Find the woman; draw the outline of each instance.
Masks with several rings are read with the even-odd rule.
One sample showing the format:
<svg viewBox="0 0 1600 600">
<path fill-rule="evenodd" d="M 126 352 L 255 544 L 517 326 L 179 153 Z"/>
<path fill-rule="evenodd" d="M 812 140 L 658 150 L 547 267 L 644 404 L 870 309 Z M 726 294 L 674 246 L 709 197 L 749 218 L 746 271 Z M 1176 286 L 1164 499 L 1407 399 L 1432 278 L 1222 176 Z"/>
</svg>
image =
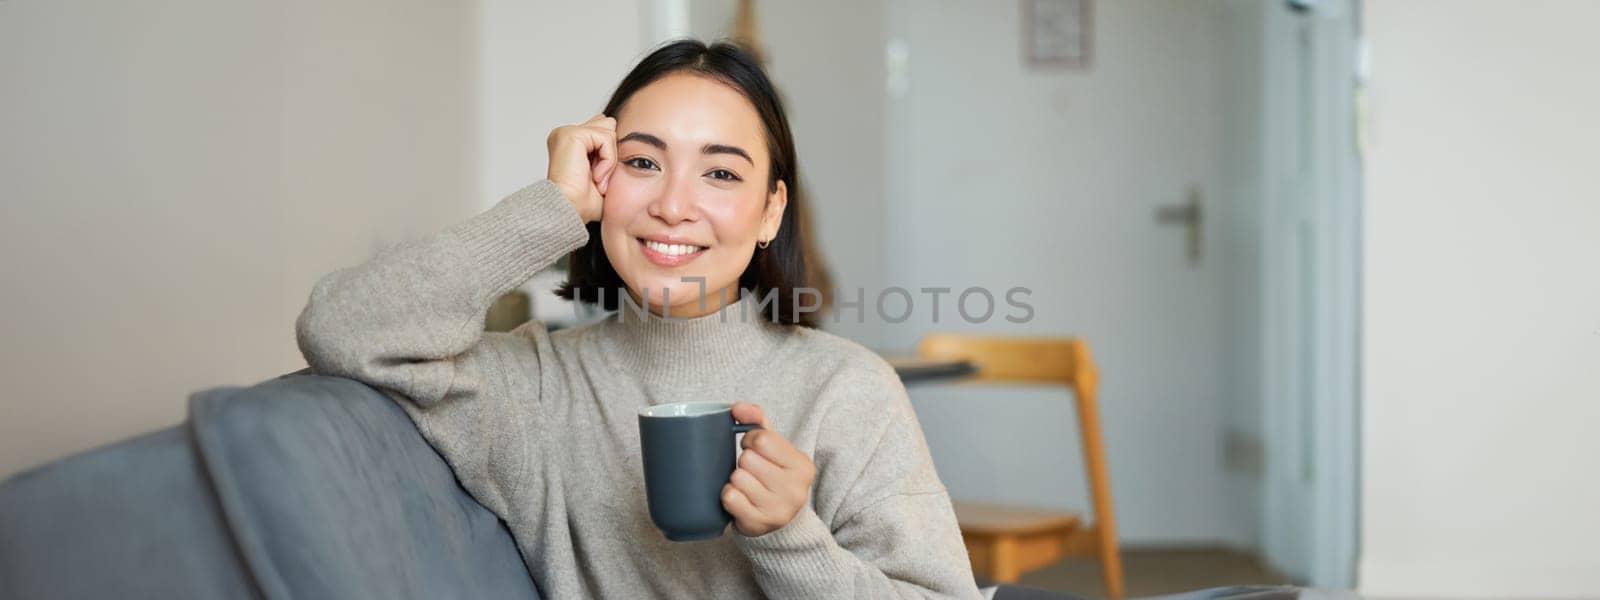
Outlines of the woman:
<svg viewBox="0 0 1600 600">
<path fill-rule="evenodd" d="M 798 228 L 803 219 L 793 143 L 780 101 L 761 69 L 733 45 L 680 41 L 651 53 L 624 79 L 600 117 L 550 133 L 547 179 L 524 188 L 473 219 L 320 280 L 297 324 L 299 346 L 316 371 L 360 380 L 393 394 L 471 494 L 507 522 L 530 570 L 548 598 L 737 598 L 978 597 L 947 493 L 935 472 L 919 425 L 894 371 L 857 344 L 813 329 L 803 289 L 818 277 Z M 764 427 L 741 438 L 743 451 L 721 500 L 734 519 L 734 532 L 709 542 L 670 543 L 651 525 L 644 493 L 636 414 L 648 405 L 691 400 L 734 402 L 734 419 Z M 506 334 L 482 332 L 486 310 L 493 301 L 570 251 L 570 277 L 561 294 L 619 310 L 619 316 L 553 333 L 533 322 Z M 629 304 L 648 309 L 648 316 L 634 316 Z"/>
</svg>

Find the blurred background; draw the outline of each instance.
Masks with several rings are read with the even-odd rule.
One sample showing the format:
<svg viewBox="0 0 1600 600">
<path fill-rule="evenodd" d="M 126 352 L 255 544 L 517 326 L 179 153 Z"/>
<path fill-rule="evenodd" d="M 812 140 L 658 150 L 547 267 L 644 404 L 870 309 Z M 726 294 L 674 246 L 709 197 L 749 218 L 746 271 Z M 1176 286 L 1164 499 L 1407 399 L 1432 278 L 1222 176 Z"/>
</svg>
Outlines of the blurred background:
<svg viewBox="0 0 1600 600">
<path fill-rule="evenodd" d="M 848 311 L 826 328 L 888 353 L 909 352 L 929 332 L 1081 337 L 1091 347 L 1100 373 L 1100 424 L 1131 596 L 1237 583 L 1293 583 L 1393 597 L 1600 597 L 1599 442 L 1589 429 L 1600 420 L 1600 183 L 1594 140 L 1600 133 L 1599 4 L 1588 0 L 814 0 L 149 1 L 0 0 L 0 382 L 0 477 L 183 420 L 189 393 L 221 385 L 245 385 L 304 367 L 292 325 L 317 277 L 472 215 L 544 175 L 547 132 L 596 114 L 623 74 L 659 41 L 752 35 L 787 101 L 822 248 L 842 290 L 866 289 L 866 319 Z M 1082 511 L 1091 501 L 1072 396 L 1059 389 L 930 382 L 909 387 L 942 477 L 955 498 Z M 948 305 L 895 324 L 876 318 L 870 303 L 886 287 L 1031 289 L 1032 321 L 967 323 Z M 1088 595 L 1107 594 L 1093 557 L 1073 557 L 1024 573 L 1022 583 Z M 570 315 L 536 281 L 529 286 L 535 315 Z"/>
</svg>

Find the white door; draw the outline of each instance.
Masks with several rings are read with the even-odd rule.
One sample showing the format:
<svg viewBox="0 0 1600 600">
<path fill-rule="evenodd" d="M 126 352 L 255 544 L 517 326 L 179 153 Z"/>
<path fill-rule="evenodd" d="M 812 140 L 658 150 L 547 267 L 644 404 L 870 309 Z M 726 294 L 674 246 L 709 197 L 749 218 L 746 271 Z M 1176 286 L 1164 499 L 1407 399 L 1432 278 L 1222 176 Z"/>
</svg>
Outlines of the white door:
<svg viewBox="0 0 1600 600">
<path fill-rule="evenodd" d="M 1266 321 L 1263 386 L 1266 462 L 1263 511 L 1263 554 L 1271 566 L 1311 585 L 1333 587 L 1352 586 L 1356 542 L 1357 282 L 1359 209 L 1357 140 L 1355 135 L 1357 19 L 1353 0 L 1326 0 L 1296 12 L 1274 2 L 1265 4 L 1264 118 L 1264 266 Z"/>
</svg>

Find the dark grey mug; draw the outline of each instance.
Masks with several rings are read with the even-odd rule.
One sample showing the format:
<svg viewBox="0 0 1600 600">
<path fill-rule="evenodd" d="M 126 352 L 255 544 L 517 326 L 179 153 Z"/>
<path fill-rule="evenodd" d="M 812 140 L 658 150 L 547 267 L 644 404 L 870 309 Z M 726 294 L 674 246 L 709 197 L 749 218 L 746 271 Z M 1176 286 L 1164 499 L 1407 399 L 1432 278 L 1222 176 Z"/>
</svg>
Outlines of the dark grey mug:
<svg viewBox="0 0 1600 600">
<path fill-rule="evenodd" d="M 761 428 L 756 425 L 736 425 L 731 413 L 732 404 L 700 402 L 654 405 L 639 412 L 641 448 L 649 511 L 653 523 L 671 541 L 699 541 L 719 538 L 733 518 L 723 508 L 720 494 L 735 469 L 735 435 Z"/>
</svg>

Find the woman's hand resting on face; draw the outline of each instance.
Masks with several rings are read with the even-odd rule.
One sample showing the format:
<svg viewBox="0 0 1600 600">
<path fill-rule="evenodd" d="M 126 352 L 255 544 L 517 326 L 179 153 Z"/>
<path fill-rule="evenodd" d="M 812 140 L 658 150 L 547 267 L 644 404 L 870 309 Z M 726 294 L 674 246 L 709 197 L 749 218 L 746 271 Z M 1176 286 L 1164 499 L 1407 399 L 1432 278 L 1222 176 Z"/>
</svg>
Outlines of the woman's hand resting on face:
<svg viewBox="0 0 1600 600">
<path fill-rule="evenodd" d="M 739 423 L 760 425 L 762 429 L 744 433 L 741 442 L 742 451 L 737 468 L 722 491 L 722 502 L 725 509 L 734 518 L 736 529 L 746 537 L 756 537 L 784 527 L 803 509 L 809 497 L 816 470 L 813 461 L 775 430 L 760 407 L 751 403 L 739 402 L 732 407 L 733 418 Z"/>
<path fill-rule="evenodd" d="M 617 164 L 616 119 L 600 114 L 581 124 L 558 127 L 551 132 L 547 139 L 549 162 L 547 178 L 556 185 L 573 205 L 585 223 L 597 221 L 601 218 L 603 201 L 610 177 Z"/>
</svg>

